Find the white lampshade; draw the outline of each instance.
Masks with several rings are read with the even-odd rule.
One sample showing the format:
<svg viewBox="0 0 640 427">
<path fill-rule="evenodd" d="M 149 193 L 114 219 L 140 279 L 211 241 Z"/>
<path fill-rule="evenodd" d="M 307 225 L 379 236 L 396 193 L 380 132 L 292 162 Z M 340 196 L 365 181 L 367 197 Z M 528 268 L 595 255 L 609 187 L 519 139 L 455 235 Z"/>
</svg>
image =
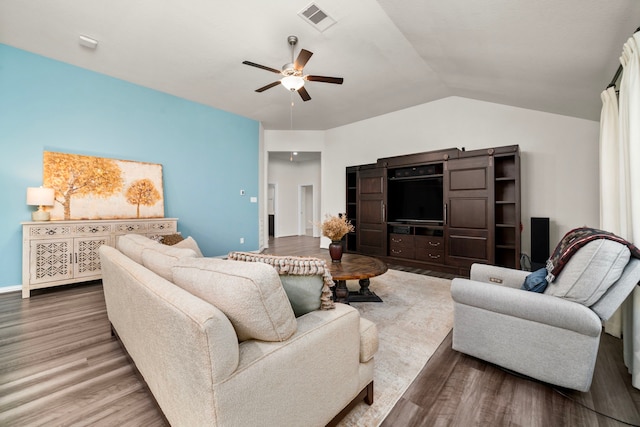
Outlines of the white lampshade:
<svg viewBox="0 0 640 427">
<path fill-rule="evenodd" d="M 27 190 L 27 205 L 44 206 L 52 206 L 54 203 L 54 189 L 41 187 L 28 187 Z"/>
<path fill-rule="evenodd" d="M 287 76 L 281 79 L 281 84 L 286 88 L 291 91 L 296 91 L 301 88 L 304 84 L 304 80 L 302 77 L 293 75 L 291 76 Z"/>
<path fill-rule="evenodd" d="M 39 206 L 38 210 L 32 213 L 32 221 L 48 221 L 50 218 L 50 214 L 42 208 L 45 206 L 50 206 L 54 205 L 54 201 L 55 193 L 54 189 L 41 187 L 27 187 L 27 204 L 32 205 Z"/>
</svg>

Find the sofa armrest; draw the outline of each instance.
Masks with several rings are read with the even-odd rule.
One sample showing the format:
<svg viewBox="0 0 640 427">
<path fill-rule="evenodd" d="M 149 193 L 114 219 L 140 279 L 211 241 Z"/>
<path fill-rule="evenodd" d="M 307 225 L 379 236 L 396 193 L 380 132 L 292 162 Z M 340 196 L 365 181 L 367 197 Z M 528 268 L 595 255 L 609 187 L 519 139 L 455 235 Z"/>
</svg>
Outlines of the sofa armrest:
<svg viewBox="0 0 640 427">
<path fill-rule="evenodd" d="M 372 376 L 361 379 L 361 340 L 360 336 L 361 325 L 359 313 L 355 308 L 342 304 L 335 304 L 335 310 L 315 310 L 296 319 L 299 327 L 293 336 L 282 342 L 270 342 L 251 340 L 240 343 L 240 362 L 237 370 L 227 379 L 214 385 L 218 415 L 218 425 L 263 425 L 267 418 L 271 425 L 325 425 L 362 391 L 362 383 L 367 384 L 373 380 L 373 370 L 368 371 Z M 246 410 L 237 411 L 239 401 Z"/>
<path fill-rule="evenodd" d="M 513 317 L 574 331 L 581 334 L 596 337 L 600 335 L 602 326 L 601 320 L 593 311 L 583 305 L 553 296 L 476 281 L 457 278 L 452 281 L 451 292 L 454 304 L 461 304 Z"/>
<path fill-rule="evenodd" d="M 483 264 L 472 264 L 470 275 L 470 280 L 480 282 L 493 283 L 501 286 L 520 289 L 525 279 L 531 272 Z"/>
<path fill-rule="evenodd" d="M 360 362 L 365 363 L 372 359 L 377 351 L 379 346 L 377 326 L 369 320 L 364 318 L 360 318 Z"/>
</svg>

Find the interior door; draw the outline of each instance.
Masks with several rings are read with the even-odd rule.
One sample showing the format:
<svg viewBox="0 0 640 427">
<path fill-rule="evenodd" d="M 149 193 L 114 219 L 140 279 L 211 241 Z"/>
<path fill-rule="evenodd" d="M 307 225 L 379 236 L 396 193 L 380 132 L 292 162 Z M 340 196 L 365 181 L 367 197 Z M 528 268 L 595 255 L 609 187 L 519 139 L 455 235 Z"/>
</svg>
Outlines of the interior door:
<svg viewBox="0 0 640 427">
<path fill-rule="evenodd" d="M 475 262 L 493 264 L 494 258 L 493 248 L 494 244 L 492 231 L 494 226 L 492 181 L 493 182 L 493 156 L 478 156 L 451 160 L 445 163 L 444 185 L 445 191 L 445 217 L 446 264 L 468 268 Z"/>
<path fill-rule="evenodd" d="M 387 229 L 386 224 L 386 168 L 376 167 L 368 169 L 362 169 L 358 171 L 357 199 L 358 212 L 357 210 L 357 243 L 358 251 L 363 254 L 385 256 L 386 252 Z"/>
</svg>

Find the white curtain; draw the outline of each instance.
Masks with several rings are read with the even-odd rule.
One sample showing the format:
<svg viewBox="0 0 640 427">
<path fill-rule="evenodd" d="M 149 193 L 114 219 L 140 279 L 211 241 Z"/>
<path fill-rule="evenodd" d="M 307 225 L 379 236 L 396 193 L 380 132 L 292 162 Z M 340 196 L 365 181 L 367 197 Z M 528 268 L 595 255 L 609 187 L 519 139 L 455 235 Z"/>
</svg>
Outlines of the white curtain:
<svg viewBox="0 0 640 427">
<path fill-rule="evenodd" d="M 618 103 L 615 87 L 610 87 L 601 93 L 602 107 L 600 125 L 600 228 L 621 235 L 620 218 L 620 174 L 617 173 L 620 160 L 619 120 Z M 605 324 L 605 332 L 620 338 L 622 333 L 622 313 L 619 309 Z"/>
<path fill-rule="evenodd" d="M 615 233 L 640 246 L 640 50 L 640 32 L 629 39 L 625 45 L 620 59 L 623 69 L 618 102 L 616 102 L 615 89 L 610 87 L 601 94 L 603 104 L 601 119 L 600 146 L 601 164 L 600 169 L 601 189 L 601 228 Z M 632 375 L 632 382 L 635 388 L 640 388 L 640 290 L 637 286 L 623 306 L 621 312 L 606 325 L 606 331 L 619 336 L 621 324 L 624 347 L 624 361 Z"/>
</svg>

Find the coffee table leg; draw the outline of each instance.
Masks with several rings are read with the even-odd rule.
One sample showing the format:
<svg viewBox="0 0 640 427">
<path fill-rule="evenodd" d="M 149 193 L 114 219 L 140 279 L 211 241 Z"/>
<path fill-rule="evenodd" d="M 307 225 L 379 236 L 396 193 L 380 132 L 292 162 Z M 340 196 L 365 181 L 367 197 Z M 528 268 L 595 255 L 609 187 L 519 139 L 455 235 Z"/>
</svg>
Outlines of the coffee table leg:
<svg viewBox="0 0 640 427">
<path fill-rule="evenodd" d="M 360 286 L 359 294 L 362 295 L 366 295 L 368 296 L 373 295 L 373 292 L 369 290 L 370 280 L 368 279 L 362 279 L 358 281 Z"/>
<path fill-rule="evenodd" d="M 346 285 L 346 281 L 342 280 L 337 280 L 334 290 L 334 301 L 340 303 L 349 304 L 349 293 L 348 289 Z"/>
</svg>

